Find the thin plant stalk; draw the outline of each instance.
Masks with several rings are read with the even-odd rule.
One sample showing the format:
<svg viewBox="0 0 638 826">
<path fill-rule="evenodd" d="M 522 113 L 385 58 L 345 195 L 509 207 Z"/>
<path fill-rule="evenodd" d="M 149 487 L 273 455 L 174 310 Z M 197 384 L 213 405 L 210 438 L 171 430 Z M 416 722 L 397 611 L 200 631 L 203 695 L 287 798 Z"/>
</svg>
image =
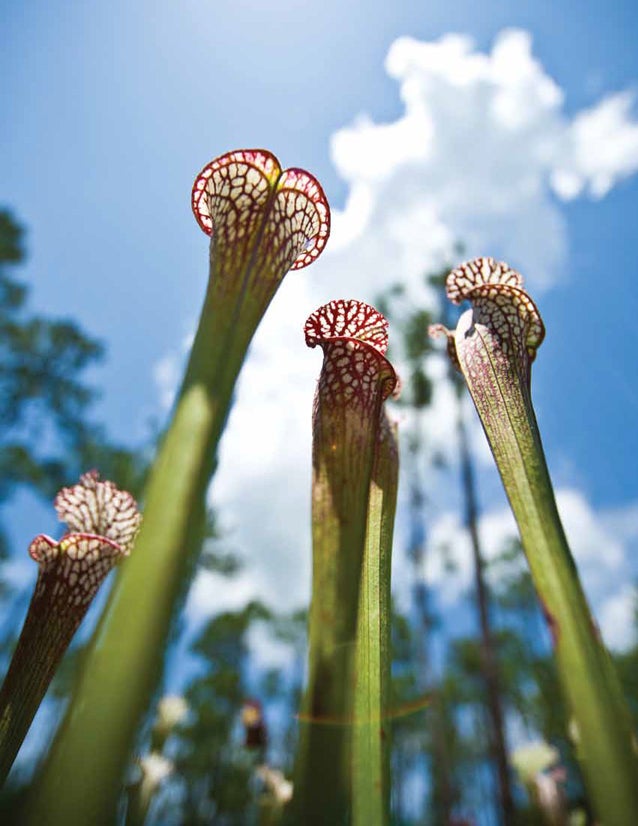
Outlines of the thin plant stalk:
<svg viewBox="0 0 638 826">
<path fill-rule="evenodd" d="M 229 413 L 236 379 L 255 329 L 287 271 L 305 266 L 321 252 L 329 234 L 329 210 L 319 183 L 302 169 L 282 170 L 276 158 L 263 150 L 240 150 L 218 158 L 202 170 L 194 185 L 192 203 L 199 226 L 211 235 L 210 274 L 204 303 L 185 376 L 170 424 L 160 446 L 145 493 L 145 517 L 134 555 L 135 564 L 117 581 L 105 613 L 95 633 L 73 700 L 40 779 L 31 811 L 31 822 L 54 824 L 111 822 L 135 739 L 161 671 L 170 628 L 189 581 L 204 534 L 206 508 L 205 495 L 216 464 L 217 446 Z"/>
<path fill-rule="evenodd" d="M 313 422 L 313 477 L 312 500 L 313 579 L 309 623 L 308 684 L 302 707 L 300 737 L 295 769 L 293 810 L 295 822 L 343 824 L 352 816 L 352 735 L 357 627 L 361 576 L 368 531 L 369 499 L 383 402 L 396 386 L 396 375 L 384 355 L 387 345 L 387 321 L 369 305 L 354 301 L 334 301 L 315 312 L 306 322 L 307 345 L 323 347 L 324 360 L 316 395 Z"/>
<path fill-rule="evenodd" d="M 448 376 L 455 392 L 457 406 L 456 427 L 458 440 L 461 487 L 465 525 L 468 532 L 472 551 L 476 603 L 480 633 L 480 666 L 485 689 L 486 704 L 490 722 L 489 731 L 489 749 L 493 761 L 499 793 L 499 800 L 503 826 L 511 826 L 515 818 L 515 810 L 508 759 L 505 717 L 503 711 L 500 672 L 494 636 L 492 629 L 490 608 L 491 596 L 486 577 L 484 556 L 479 534 L 479 517 L 478 494 L 465 417 L 463 387 L 464 383 L 453 363 L 448 362 Z M 445 312 L 445 317 L 449 317 L 449 312 Z"/>
<path fill-rule="evenodd" d="M 390 767 L 391 727 L 389 723 L 389 701 L 391 658 L 390 625 L 391 611 L 391 572 L 392 540 L 398 488 L 398 449 L 394 427 L 383 417 L 376 450 L 369 497 L 367 530 L 363 561 L 358 614 L 354 711 L 352 791 L 353 801 L 353 823 L 357 826 L 381 826 L 390 822 Z"/>
<path fill-rule="evenodd" d="M 628 710 L 610 657 L 603 644 L 587 603 L 559 516 L 532 403 L 530 387 L 531 363 L 544 335 L 543 323 L 533 302 L 523 290 L 521 275 L 490 259 L 478 259 L 453 271 L 448 278 L 448 296 L 453 300 L 470 299 L 473 308 L 461 316 L 454 334 L 448 333 L 449 352 L 460 367 L 480 417 L 520 531 L 522 542 L 553 641 L 559 674 L 575 733 L 578 755 L 591 799 L 600 821 L 607 826 L 629 826 L 638 822 L 638 766 Z"/>
</svg>

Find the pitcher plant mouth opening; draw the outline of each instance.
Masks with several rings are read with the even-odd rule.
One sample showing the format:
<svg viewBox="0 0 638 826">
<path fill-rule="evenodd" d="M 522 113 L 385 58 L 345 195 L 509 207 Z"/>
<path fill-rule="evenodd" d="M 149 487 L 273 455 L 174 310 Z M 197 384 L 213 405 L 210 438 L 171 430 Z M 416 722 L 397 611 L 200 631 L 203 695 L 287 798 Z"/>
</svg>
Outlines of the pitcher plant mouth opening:
<svg viewBox="0 0 638 826">
<path fill-rule="evenodd" d="M 233 245 L 236 262 L 250 255 L 255 233 L 261 229 L 265 234 L 264 249 L 271 245 L 269 260 L 274 264 L 280 254 L 283 261 L 292 254 L 292 262 L 287 269 L 301 269 L 316 259 L 324 249 L 330 234 L 330 212 L 327 200 L 319 182 L 305 170 L 297 168 L 283 170 L 277 158 L 270 152 L 260 149 L 231 151 L 206 165 L 196 177 L 191 194 L 192 210 L 201 229 L 219 245 Z M 260 228 L 260 221 L 270 209 L 271 215 L 269 226 Z M 283 249 L 275 244 L 284 242 Z"/>
<path fill-rule="evenodd" d="M 321 185 L 310 173 L 298 168 L 284 170 L 273 153 L 260 149 L 246 149 L 229 152 L 206 165 L 196 177 L 191 194 L 191 206 L 198 225 L 210 238 L 210 258 L 208 290 L 203 314 L 215 328 L 214 358 L 210 360 L 211 380 L 219 386 L 234 384 L 248 346 L 261 319 L 287 272 L 304 268 L 317 259 L 325 247 L 330 233 L 330 209 Z"/>
<path fill-rule="evenodd" d="M 383 401 L 397 391 L 399 382 L 393 367 L 385 356 L 388 345 L 388 323 L 382 314 L 364 302 L 353 300 L 334 300 L 323 306 L 307 319 L 304 330 L 306 343 L 309 348 L 320 346 L 325 354 L 317 391 L 316 404 L 340 406 L 352 405 L 366 411 L 375 409 L 378 400 Z"/>
<path fill-rule="evenodd" d="M 206 165 L 196 177 L 191 198 L 193 212 L 198 225 L 210 238 L 210 280 L 219 304 L 218 311 L 229 315 L 228 321 L 254 326 L 267 307 L 284 275 L 290 270 L 302 269 L 318 258 L 326 245 L 330 232 L 330 211 L 326 197 L 318 181 L 306 171 L 295 168 L 284 170 L 275 156 L 263 149 L 232 151 Z"/>
<path fill-rule="evenodd" d="M 65 597 L 69 609 L 73 606 L 79 623 L 105 577 L 116 563 L 129 556 L 142 520 L 135 499 L 126 491 L 119 490 L 113 482 L 100 480 L 98 471 L 92 470 L 82 475 L 78 484 L 61 489 L 55 499 L 54 506 L 60 521 L 65 523 L 69 529 L 58 541 L 44 534 L 37 536 L 29 545 L 29 555 L 40 565 L 34 598 L 40 598 L 50 591 L 56 602 L 47 605 L 47 611 L 63 610 Z M 52 618 L 41 617 L 48 621 Z"/>
<path fill-rule="evenodd" d="M 545 336 L 545 328 L 537 307 L 523 287 L 523 277 L 504 263 L 488 257 L 483 257 L 464 263 L 450 272 L 446 280 L 446 294 L 453 303 L 458 305 L 467 300 L 473 307 L 460 318 L 457 328 L 465 330 L 460 338 L 440 324 L 431 325 L 429 329 L 432 336 L 446 335 L 448 342 L 448 353 L 455 366 L 462 372 L 459 355 L 476 330 L 480 336 L 492 336 L 498 344 L 498 352 L 507 357 L 511 356 L 519 378 L 528 389 L 531 381 L 531 365 Z M 469 358 L 475 360 L 475 369 L 481 365 L 476 361 L 478 350 L 472 347 Z M 486 360 L 489 347 L 484 352 L 482 358 Z"/>
</svg>

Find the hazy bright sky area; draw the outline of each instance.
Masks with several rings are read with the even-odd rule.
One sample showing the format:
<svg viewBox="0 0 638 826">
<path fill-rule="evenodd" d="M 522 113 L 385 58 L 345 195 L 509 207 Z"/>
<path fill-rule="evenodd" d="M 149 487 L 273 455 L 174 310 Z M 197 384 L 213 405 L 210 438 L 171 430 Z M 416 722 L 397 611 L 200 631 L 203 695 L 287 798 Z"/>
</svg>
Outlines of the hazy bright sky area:
<svg viewBox="0 0 638 826">
<path fill-rule="evenodd" d="M 278 607 L 297 607 L 309 594 L 310 414 L 320 355 L 305 348 L 301 329 L 309 312 L 334 297 L 373 299 L 388 285 L 404 281 L 416 301 L 423 274 L 463 242 L 468 256 L 492 254 L 522 271 L 544 317 L 548 333 L 534 366 L 533 394 L 565 525 L 606 638 L 615 646 L 627 644 L 633 583 L 638 575 L 638 403 L 636 274 L 638 270 L 638 5 L 634 2 L 440 2 L 312 0 L 97 0 L 89 3 L 0 1 L 0 200 L 27 228 L 28 261 L 17 274 L 30 284 L 32 307 L 73 318 L 108 345 L 108 361 L 91 373 L 103 394 L 97 410 L 114 438 L 137 445 L 165 418 L 204 293 L 208 243 L 190 213 L 190 191 L 195 174 L 212 158 L 234 148 L 265 147 L 276 153 L 284 166 L 304 166 L 321 180 L 333 210 L 333 236 L 319 263 L 287 277 L 254 343 L 224 440 L 213 494 L 231 543 L 247 560 L 243 573 L 230 585 L 209 573 L 201 574 L 187 606 L 193 619 L 256 595 Z M 432 543 L 457 542 L 460 570 L 454 577 L 432 562 L 425 575 L 440 589 L 442 606 L 453 607 L 471 578 L 457 514 L 455 473 L 430 476 L 428 521 Z M 484 538 L 491 554 L 512 528 L 498 481 L 476 425 Z M 450 393 L 442 388 L 428 417 L 428 439 L 453 455 Z M 32 535 L 52 528 L 20 510 L 14 536 L 24 548 L 23 570 L 36 579 L 25 550 Z M 397 584 L 404 574 L 400 529 L 395 553 Z"/>
</svg>

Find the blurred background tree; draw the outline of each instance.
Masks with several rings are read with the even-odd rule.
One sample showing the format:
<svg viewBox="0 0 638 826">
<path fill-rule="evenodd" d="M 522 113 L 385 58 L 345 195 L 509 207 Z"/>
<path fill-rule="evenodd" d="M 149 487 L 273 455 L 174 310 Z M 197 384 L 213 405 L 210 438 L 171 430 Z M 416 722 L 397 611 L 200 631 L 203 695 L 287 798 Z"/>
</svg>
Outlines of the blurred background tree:
<svg viewBox="0 0 638 826">
<path fill-rule="evenodd" d="M 3 208 L 0 212 L 0 602 L 4 618 L 0 625 L 0 662 L 5 668 L 21 626 L 27 595 L 17 592 L 5 575 L 5 564 L 12 554 L 26 553 L 26 548 L 10 548 L 7 505 L 19 490 L 25 490 L 50 503 L 59 488 L 76 481 L 80 474 L 93 467 L 99 468 L 102 476 L 140 496 L 148 460 L 146 452 L 114 443 L 94 417 L 93 407 L 100 394 L 86 379 L 87 370 L 101 361 L 105 353 L 104 345 L 88 334 L 74 320 L 54 318 L 29 310 L 29 287 L 14 274 L 26 257 L 24 229 L 9 210 Z M 69 653 L 52 687 L 51 697 L 59 701 L 67 696 L 78 655 L 77 645 Z"/>
<path fill-rule="evenodd" d="M 90 416 L 99 392 L 86 382 L 85 371 L 104 357 L 104 346 L 71 320 L 54 318 L 30 312 L 28 305 L 28 286 L 13 275 L 13 270 L 25 260 L 24 230 L 9 210 L 0 210 L 0 507 L 22 486 L 50 500 L 62 485 L 70 483 L 90 466 L 99 464 L 103 476 L 134 492 L 140 492 L 144 463 L 138 454 L 110 441 L 102 428 Z M 0 551 L 7 553 L 6 532 L 0 521 Z"/>
</svg>

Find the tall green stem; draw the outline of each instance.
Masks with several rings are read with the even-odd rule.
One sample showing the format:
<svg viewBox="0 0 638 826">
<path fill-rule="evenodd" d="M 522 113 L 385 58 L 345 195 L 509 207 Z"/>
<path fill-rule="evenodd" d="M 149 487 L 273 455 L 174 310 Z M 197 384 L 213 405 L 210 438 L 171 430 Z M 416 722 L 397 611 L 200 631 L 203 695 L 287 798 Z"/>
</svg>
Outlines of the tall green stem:
<svg viewBox="0 0 638 826">
<path fill-rule="evenodd" d="M 295 776 L 294 805 L 301 822 L 312 824 L 347 822 L 351 799 L 350 776 L 352 717 L 352 682 L 354 678 L 355 646 L 359 590 L 365 537 L 366 515 L 371 462 L 367 462 L 361 469 L 362 486 L 355 491 L 352 485 L 341 485 L 344 495 L 341 499 L 343 512 L 339 506 L 339 486 L 334 487 L 334 498 L 323 466 L 317 467 L 317 476 L 325 479 L 326 484 L 315 483 L 313 491 L 313 584 L 309 620 L 308 686 L 302 710 L 300 739 Z M 353 424 L 360 433 L 360 421 L 353 415 Z M 346 428 L 342 438 L 350 436 Z"/>
<path fill-rule="evenodd" d="M 207 488 L 216 463 L 216 449 L 230 409 L 235 382 L 254 331 L 287 270 L 308 264 L 321 250 L 328 236 L 329 211 L 320 187 L 311 176 L 300 170 L 282 171 L 276 158 L 260 149 L 232 152 L 206 166 L 194 184 L 193 205 L 200 227 L 212 233 L 208 288 L 187 370 L 170 425 L 162 442 L 150 476 L 146 495 L 144 523 L 132 559 L 135 563 L 119 578 L 85 661 L 79 685 L 39 783 L 31 813 L 31 823 L 96 825 L 111 822 L 137 731 L 159 678 L 171 624 L 189 581 L 204 532 Z"/>
<path fill-rule="evenodd" d="M 602 823 L 612 826 L 629 826 L 638 822 L 638 771 L 627 710 L 611 660 L 603 646 L 586 601 L 558 513 L 539 432 L 528 394 L 507 368 L 508 362 L 493 355 L 483 382 L 467 381 L 486 432 L 507 494 L 520 530 L 522 541 L 536 588 L 552 634 L 561 681 L 576 725 L 578 748 L 587 785 Z M 467 316 L 458 326 L 456 342 L 469 331 L 472 320 Z M 481 326 L 475 325 L 474 336 L 482 336 Z"/>
<path fill-rule="evenodd" d="M 378 440 L 369 496 L 367 530 L 363 561 L 358 616 L 354 708 L 353 755 L 353 823 L 357 826 L 381 826 L 390 822 L 390 729 L 388 709 L 391 662 L 390 638 L 392 541 L 398 484 L 398 448 L 395 435 L 384 417 Z"/>
<path fill-rule="evenodd" d="M 630 826 L 638 822 L 638 769 L 629 716 L 615 671 L 592 618 L 560 520 L 531 399 L 530 386 L 531 362 L 544 334 L 541 318 L 529 296 L 521 289 L 522 279 L 518 274 L 489 259 L 479 259 L 452 272 L 448 279 L 448 295 L 454 300 L 469 298 L 474 308 L 461 316 L 453 338 L 449 337 L 451 353 L 457 359 L 482 422 L 518 526 L 531 572 L 553 639 L 560 678 L 576 731 L 578 752 L 587 786 L 600 821 L 607 826 Z"/>
<path fill-rule="evenodd" d="M 193 348 L 184 386 L 169 430 L 161 446 L 147 487 L 144 524 L 130 560 L 132 569 L 119 578 L 84 665 L 81 682 L 54 745 L 38 790 L 38 799 L 33 811 L 33 822 L 40 822 L 45 810 L 48 824 L 110 822 L 137 725 L 146 709 L 161 670 L 164 646 L 176 603 L 184 590 L 184 579 L 179 570 L 185 566 L 190 571 L 204 531 L 206 486 L 214 464 L 214 451 L 227 414 L 237 365 L 224 369 L 224 380 L 210 389 L 206 380 L 222 372 L 223 354 L 215 351 L 215 316 L 207 311 L 208 295 Z M 84 789 L 81 796 L 70 793 L 69 776 Z M 96 742 L 102 745 L 96 753 Z"/>
<path fill-rule="evenodd" d="M 313 425 L 313 489 L 312 493 L 313 573 L 312 596 L 309 619 L 309 664 L 308 685 L 302 708 L 300 742 L 296 760 L 293 808 L 296 823 L 344 825 L 352 817 L 352 739 L 357 629 L 362 570 L 368 530 L 368 509 L 382 404 L 397 382 L 393 370 L 383 355 L 387 346 L 387 321 L 371 307 L 356 301 L 340 301 L 327 304 L 310 317 L 305 327 L 308 346 L 323 346 L 324 361 L 317 391 Z"/>
</svg>

